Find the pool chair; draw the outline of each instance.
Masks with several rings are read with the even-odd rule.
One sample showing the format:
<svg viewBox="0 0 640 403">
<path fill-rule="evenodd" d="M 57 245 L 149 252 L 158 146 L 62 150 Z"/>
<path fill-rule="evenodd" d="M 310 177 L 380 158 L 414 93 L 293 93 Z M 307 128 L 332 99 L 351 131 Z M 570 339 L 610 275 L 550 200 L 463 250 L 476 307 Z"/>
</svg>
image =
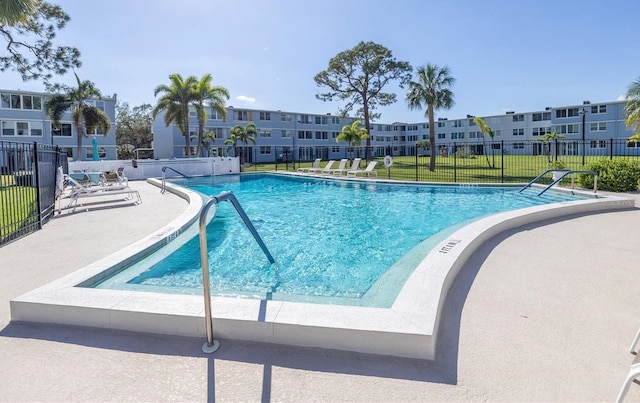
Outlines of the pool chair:
<svg viewBox="0 0 640 403">
<path fill-rule="evenodd" d="M 631 365 L 630 370 L 625 380 L 617 398 L 615 402 L 622 402 L 630 387 L 630 386 L 639 375 L 640 377 L 640 353 L 635 353 L 635 348 L 637 343 L 640 338 L 640 329 L 636 334 L 636 335 L 629 349 L 632 354 L 636 354 L 636 357 Z"/>
<path fill-rule="evenodd" d="M 105 184 L 110 185 L 116 184 L 121 185 L 128 185 L 128 178 L 124 174 L 124 167 L 120 167 L 115 171 L 108 171 L 104 172 L 104 180 Z"/>
<path fill-rule="evenodd" d="M 354 159 L 350 167 L 348 168 L 337 169 L 332 172 L 333 175 L 341 175 L 344 173 L 348 176 L 349 171 L 350 172 L 356 171 L 359 169 L 359 165 L 361 160 L 361 158 L 354 158 Z"/>
<path fill-rule="evenodd" d="M 359 174 L 365 175 L 369 178 L 371 174 L 374 174 L 377 178 L 377 172 L 374 170 L 377 163 L 377 161 L 371 161 L 364 170 L 359 170 L 349 171 L 347 172 L 347 176 L 351 176 L 355 177 Z"/>
<path fill-rule="evenodd" d="M 71 208 L 74 213 L 79 203 L 79 200 L 83 198 L 103 196 L 119 196 L 114 200 L 106 200 L 109 201 L 113 201 L 125 199 L 126 200 L 133 200 L 135 204 L 139 204 L 142 202 L 141 197 L 138 191 L 130 188 L 126 185 L 122 184 L 109 185 L 103 184 L 91 186 L 79 182 L 71 176 L 65 175 L 64 178 L 71 187 L 71 191 L 67 197 L 71 200 L 66 208 Z"/>
<path fill-rule="evenodd" d="M 327 167 L 323 168 L 320 172 L 322 174 L 333 174 L 335 170 L 336 171 L 340 170 L 344 170 L 348 161 L 347 159 L 341 159 L 338 168 Z"/>
<path fill-rule="evenodd" d="M 331 169 L 333 165 L 334 163 L 335 165 L 335 160 L 329 160 L 324 167 L 310 168 L 308 169 L 308 173 L 314 173 L 312 174 L 321 173 L 321 171 Z"/>
<path fill-rule="evenodd" d="M 320 169 L 321 158 L 318 158 L 316 159 L 315 159 L 311 167 L 301 167 L 297 169 L 298 172 L 305 173 L 309 173 L 310 170 L 315 169 Z"/>
</svg>

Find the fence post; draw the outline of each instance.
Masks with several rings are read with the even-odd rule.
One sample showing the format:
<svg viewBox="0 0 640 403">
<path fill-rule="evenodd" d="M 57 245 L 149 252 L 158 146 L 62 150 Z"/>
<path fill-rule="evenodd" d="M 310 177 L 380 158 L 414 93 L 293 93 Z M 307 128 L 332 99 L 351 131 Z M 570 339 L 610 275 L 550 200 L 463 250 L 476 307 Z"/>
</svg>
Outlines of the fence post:
<svg viewBox="0 0 640 403">
<path fill-rule="evenodd" d="M 614 159 L 613 158 L 613 138 L 610 138 L 610 160 Z"/>
<path fill-rule="evenodd" d="M 416 144 L 415 151 L 415 180 L 417 183 L 418 179 L 418 148 Z M 432 152 L 436 151 L 434 150 L 430 151 Z"/>
<path fill-rule="evenodd" d="M 33 144 L 33 153 L 32 158 L 33 170 L 32 175 L 34 178 L 34 183 L 36 195 L 36 203 L 38 211 L 38 229 L 42 229 L 42 210 L 40 192 L 40 183 L 38 157 L 38 143 L 34 141 Z"/>
<path fill-rule="evenodd" d="M 455 141 L 453 147 L 454 166 L 454 183 L 457 182 L 457 144 Z"/>
<path fill-rule="evenodd" d="M 501 140 L 501 182 L 504 183 L 505 183 L 504 169 L 504 140 Z"/>
</svg>

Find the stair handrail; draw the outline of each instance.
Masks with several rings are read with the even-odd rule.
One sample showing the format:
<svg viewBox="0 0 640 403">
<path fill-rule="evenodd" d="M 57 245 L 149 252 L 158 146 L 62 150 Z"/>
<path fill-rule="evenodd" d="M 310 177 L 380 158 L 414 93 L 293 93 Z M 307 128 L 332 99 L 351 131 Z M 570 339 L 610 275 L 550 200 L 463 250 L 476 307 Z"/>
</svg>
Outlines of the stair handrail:
<svg viewBox="0 0 640 403">
<path fill-rule="evenodd" d="M 537 195 L 539 196 L 564 179 L 567 175 L 576 173 L 583 174 L 590 174 L 594 176 L 594 193 L 597 193 L 597 187 L 598 175 L 596 171 L 590 170 L 579 170 L 557 169 L 548 169 L 539 175 L 518 191 L 521 192 L 530 187 L 538 180 L 550 172 L 556 172 L 563 173 L 559 176 L 555 177 L 549 185 L 542 191 Z"/>
<path fill-rule="evenodd" d="M 182 173 L 171 167 L 167 166 L 163 166 L 162 169 L 162 180 L 161 193 L 164 194 L 166 190 L 165 184 L 166 178 L 166 176 L 165 171 L 168 169 L 187 179 L 189 178 L 188 176 Z"/>
<path fill-rule="evenodd" d="M 202 347 L 202 351 L 206 353 L 214 353 L 219 347 L 219 342 L 214 340 L 213 331 L 213 324 L 211 308 L 211 298 L 209 273 L 208 254 L 206 231 L 207 218 L 208 212 L 211 206 L 222 201 L 230 201 L 256 240 L 267 257 L 270 263 L 274 263 L 275 261 L 239 202 L 233 193 L 227 191 L 223 191 L 217 196 L 211 197 L 205 204 L 200 213 L 199 220 L 199 232 L 200 248 L 203 283 L 203 289 L 205 309 L 205 322 L 207 342 Z"/>
</svg>

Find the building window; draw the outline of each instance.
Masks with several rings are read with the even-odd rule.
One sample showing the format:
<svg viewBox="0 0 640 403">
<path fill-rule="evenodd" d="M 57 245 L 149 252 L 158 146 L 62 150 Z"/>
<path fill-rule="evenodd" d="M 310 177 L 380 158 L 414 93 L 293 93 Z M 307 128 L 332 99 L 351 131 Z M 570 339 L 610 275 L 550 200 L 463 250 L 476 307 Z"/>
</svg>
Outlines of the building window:
<svg viewBox="0 0 640 403">
<path fill-rule="evenodd" d="M 602 131 L 606 131 L 607 129 L 607 123 L 605 122 L 596 122 L 594 123 L 590 123 L 590 131 L 593 132 Z"/>
<path fill-rule="evenodd" d="M 599 140 L 597 141 L 590 141 L 590 148 L 606 148 L 607 146 L 606 141 L 604 140 Z"/>
<path fill-rule="evenodd" d="M 627 147 L 630 148 L 640 147 L 640 142 L 632 141 L 628 141 L 627 143 Z"/>
<path fill-rule="evenodd" d="M 570 124 L 568 125 L 559 125 L 556 127 L 559 134 L 575 134 L 579 133 L 579 124 Z"/>
<path fill-rule="evenodd" d="M 271 130 L 260 130 L 259 133 L 259 137 L 264 138 L 271 138 Z"/>
<path fill-rule="evenodd" d="M 240 121 L 244 121 L 248 120 L 248 118 L 247 111 L 239 110 L 235 110 L 234 113 L 234 119 Z"/>
<path fill-rule="evenodd" d="M 523 122 L 524 120 L 524 115 L 522 114 L 512 115 L 512 121 L 515 122 Z"/>
<path fill-rule="evenodd" d="M 7 121 L 3 121 L 1 122 L 2 128 L 2 132 L 3 136 L 11 136 L 15 135 L 15 122 Z"/>
<path fill-rule="evenodd" d="M 446 134 L 444 133 L 437 133 L 437 138 L 440 139 L 446 139 Z"/>
<path fill-rule="evenodd" d="M 513 136 L 523 136 L 524 134 L 524 129 L 522 128 L 515 128 L 517 129 L 513 129 Z"/>
<path fill-rule="evenodd" d="M 281 121 L 291 121 L 291 114 L 283 113 L 281 113 Z"/>
<path fill-rule="evenodd" d="M 501 130 L 494 130 L 494 137 L 502 136 L 501 135 Z"/>
<path fill-rule="evenodd" d="M 337 117 L 331 117 L 331 123 L 334 124 L 339 124 L 339 118 Z"/>
<path fill-rule="evenodd" d="M 328 132 L 324 131 L 316 131 L 315 134 L 315 139 L 320 140 L 327 140 L 328 138 Z"/>
<path fill-rule="evenodd" d="M 455 128 L 464 127 L 464 121 L 460 121 L 458 120 L 453 122 L 453 127 Z"/>
<path fill-rule="evenodd" d="M 513 143 L 513 149 L 523 149 L 525 148 L 525 144 L 523 143 Z"/>
<path fill-rule="evenodd" d="M 270 121 L 271 119 L 270 112 L 260 112 L 260 117 L 259 115 L 260 120 L 265 121 L 263 120 Z"/>
<path fill-rule="evenodd" d="M 312 124 L 312 121 L 310 116 L 308 115 L 299 115 L 298 123 L 305 124 Z"/>
<path fill-rule="evenodd" d="M 546 134 L 551 133 L 551 128 L 549 127 L 535 127 L 533 128 L 532 129 L 532 135 L 535 136 L 542 136 Z"/>
<path fill-rule="evenodd" d="M 464 139 L 465 135 L 464 137 L 465 133 L 463 132 L 452 132 L 451 135 L 451 139 Z"/>
<path fill-rule="evenodd" d="M 271 147 L 269 146 L 260 146 L 260 150 L 259 151 L 261 155 L 270 155 L 271 153 Z"/>
<path fill-rule="evenodd" d="M 418 129 L 418 125 L 409 125 L 408 127 L 408 131 L 417 131 Z"/>
<path fill-rule="evenodd" d="M 327 123 L 327 117 L 325 116 L 315 116 L 315 124 L 320 125 L 326 125 Z"/>
<path fill-rule="evenodd" d="M 591 114 L 599 114 L 606 113 L 607 111 L 607 105 L 594 105 L 592 106 L 591 107 Z"/>
<path fill-rule="evenodd" d="M 532 116 L 532 121 L 544 121 L 551 120 L 550 113 L 551 112 L 544 112 L 540 113 L 533 113 Z"/>
<path fill-rule="evenodd" d="M 67 123 L 61 123 L 58 128 L 52 125 L 51 131 L 53 136 L 64 137 L 71 137 L 72 135 L 72 131 L 71 124 Z"/>
<path fill-rule="evenodd" d="M 438 126 L 436 127 L 440 128 L 444 128 L 446 124 L 446 122 L 438 122 Z"/>
<path fill-rule="evenodd" d="M 291 138 L 292 136 L 292 131 L 290 130 L 281 130 L 281 138 Z"/>
<path fill-rule="evenodd" d="M 298 131 L 298 139 L 307 140 L 312 140 L 313 138 L 312 131 Z"/>
<path fill-rule="evenodd" d="M 575 117 L 579 116 L 579 108 L 566 108 L 564 109 L 560 109 L 556 110 L 556 118 L 560 118 Z"/>
</svg>

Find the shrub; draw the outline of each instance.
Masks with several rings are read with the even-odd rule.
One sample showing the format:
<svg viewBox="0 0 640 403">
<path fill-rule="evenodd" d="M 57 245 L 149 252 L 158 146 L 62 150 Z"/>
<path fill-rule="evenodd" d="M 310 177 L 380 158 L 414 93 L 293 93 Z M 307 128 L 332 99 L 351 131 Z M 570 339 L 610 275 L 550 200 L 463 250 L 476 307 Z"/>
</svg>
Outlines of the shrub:
<svg viewBox="0 0 640 403">
<path fill-rule="evenodd" d="M 590 163 L 586 169 L 594 171 L 598 174 L 598 189 L 603 190 L 617 192 L 625 192 L 637 190 L 640 179 L 640 165 L 629 160 L 620 158 L 612 160 L 604 159 Z M 593 189 L 593 176 L 586 174 L 580 174 L 578 178 L 578 183 L 585 188 Z"/>
</svg>

